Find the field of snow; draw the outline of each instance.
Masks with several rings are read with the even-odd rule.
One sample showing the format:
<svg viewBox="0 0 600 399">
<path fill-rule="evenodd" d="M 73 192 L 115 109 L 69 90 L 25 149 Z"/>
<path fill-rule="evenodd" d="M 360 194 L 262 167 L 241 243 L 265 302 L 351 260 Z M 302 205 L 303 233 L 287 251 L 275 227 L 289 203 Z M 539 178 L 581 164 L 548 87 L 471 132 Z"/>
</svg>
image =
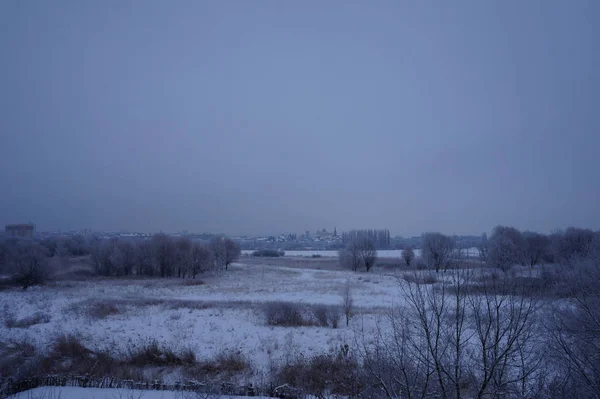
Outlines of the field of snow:
<svg viewBox="0 0 600 399">
<path fill-rule="evenodd" d="M 42 387 L 30 390 L 8 397 L 12 399 L 195 399 L 197 398 L 210 399 L 214 396 L 204 395 L 201 396 L 194 393 L 187 392 L 167 391 L 156 391 L 100 388 L 62 387 Z M 248 399 L 245 397 L 215 395 L 214 398 L 223 399 Z M 257 399 L 263 399 L 260 397 L 254 397 Z"/>
<path fill-rule="evenodd" d="M 152 340 L 171 345 L 178 349 L 190 348 L 199 359 L 210 358 L 224 351 L 234 351 L 243 354 L 252 366 L 253 372 L 260 374 L 272 364 L 281 361 L 287 356 L 301 355 L 307 356 L 338 349 L 345 344 L 352 344 L 355 328 L 375 328 L 377 318 L 383 314 L 385 309 L 403 302 L 398 284 L 407 284 L 388 274 L 291 268 L 240 263 L 232 265 L 228 271 L 202 277 L 203 285 L 190 285 L 190 280 L 170 279 L 63 281 L 23 291 L 18 289 L 0 292 L 0 336 L 4 342 L 14 339 L 27 339 L 43 351 L 55 337 L 64 334 L 75 334 L 90 348 L 105 349 L 118 353 L 138 344 Z M 341 305 L 342 301 L 341 292 L 348 279 L 351 284 L 353 297 L 358 313 L 347 328 L 342 321 L 339 328 L 323 327 L 273 327 L 265 324 L 264 304 L 273 301 L 284 301 L 305 304 Z M 43 322 L 23 328 L 9 327 L 8 320 L 20 320 L 35 315 L 44 315 Z M 100 314 L 94 310 L 97 304 L 111 305 L 118 310 Z"/>
</svg>

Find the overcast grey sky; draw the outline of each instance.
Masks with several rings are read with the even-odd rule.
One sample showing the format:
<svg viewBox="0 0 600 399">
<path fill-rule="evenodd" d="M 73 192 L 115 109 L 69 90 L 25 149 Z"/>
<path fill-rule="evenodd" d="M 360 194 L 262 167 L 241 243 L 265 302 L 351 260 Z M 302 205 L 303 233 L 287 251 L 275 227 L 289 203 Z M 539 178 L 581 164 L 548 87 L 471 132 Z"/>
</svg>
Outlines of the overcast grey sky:
<svg viewBox="0 0 600 399">
<path fill-rule="evenodd" d="M 600 229 L 600 0 L 429 1 L 141 1 L 80 1 L 4 0 L 0 2 L 0 223 L 35 221 L 41 230 L 86 228 L 110 230 L 223 232 L 230 234 L 272 233 L 321 229 L 388 228 L 395 234 L 411 235 L 431 230 L 447 233 L 481 233 L 500 223 L 545 232 L 570 225 Z"/>
</svg>

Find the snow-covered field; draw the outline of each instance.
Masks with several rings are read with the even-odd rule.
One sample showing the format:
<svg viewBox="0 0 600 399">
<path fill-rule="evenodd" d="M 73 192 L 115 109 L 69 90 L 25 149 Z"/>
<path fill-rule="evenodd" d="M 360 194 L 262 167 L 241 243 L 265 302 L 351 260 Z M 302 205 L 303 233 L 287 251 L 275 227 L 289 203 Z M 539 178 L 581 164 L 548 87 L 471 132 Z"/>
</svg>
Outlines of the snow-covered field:
<svg viewBox="0 0 600 399">
<path fill-rule="evenodd" d="M 403 301 L 399 287 L 400 282 L 394 275 L 358 272 L 289 268 L 275 266 L 247 265 L 233 264 L 228 271 L 208 276 L 202 276 L 203 285 L 189 285 L 190 280 L 170 279 L 64 281 L 23 291 L 15 290 L 0 292 L 0 340 L 23 339 L 31 341 L 41 350 L 48 347 L 48 343 L 61 334 L 76 334 L 89 348 L 106 349 L 117 353 L 141 342 L 152 340 L 171 345 L 178 349 L 191 348 L 199 359 L 210 358 L 225 350 L 243 353 L 257 373 L 266 370 L 272 362 L 282 361 L 286 356 L 297 355 L 306 356 L 339 349 L 342 344 L 352 344 L 355 328 L 375 328 L 375 321 L 386 309 Z M 305 304 L 338 305 L 342 303 L 341 292 L 348 279 L 351 284 L 353 297 L 358 313 L 347 328 L 342 321 L 339 328 L 323 327 L 274 327 L 265 325 L 264 304 L 271 301 L 284 301 Z M 18 320 L 38 314 L 46 315 L 46 322 L 23 328 L 8 328 L 6 321 L 11 318 Z M 99 317 L 89 312 L 97 304 L 113 304 L 119 311 Z"/>
<path fill-rule="evenodd" d="M 214 395 L 215 396 L 205 395 L 200 396 L 194 393 L 171 391 L 156 391 L 120 389 L 100 388 L 62 387 L 42 387 L 30 390 L 8 397 L 12 399 L 194 399 L 198 398 L 211 399 L 212 397 L 220 399 L 248 399 L 245 397 Z M 260 397 L 254 397 L 257 399 L 263 399 Z"/>
</svg>

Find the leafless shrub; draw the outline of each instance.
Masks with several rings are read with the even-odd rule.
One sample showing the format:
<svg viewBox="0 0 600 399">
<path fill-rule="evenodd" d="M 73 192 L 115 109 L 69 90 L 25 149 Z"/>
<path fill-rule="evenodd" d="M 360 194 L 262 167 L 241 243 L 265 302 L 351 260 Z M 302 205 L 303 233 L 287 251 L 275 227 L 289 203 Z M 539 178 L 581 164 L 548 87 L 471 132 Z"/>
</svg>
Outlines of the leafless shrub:
<svg viewBox="0 0 600 399">
<path fill-rule="evenodd" d="M 187 286 L 200 286 L 205 284 L 205 282 L 201 280 L 184 280 L 182 284 L 182 285 Z"/>
<path fill-rule="evenodd" d="M 303 315 L 302 310 L 299 305 L 293 303 L 280 301 L 276 301 L 272 302 L 267 302 L 264 306 L 264 311 L 267 325 L 271 326 L 292 327 L 305 326 L 308 324 Z"/>
<path fill-rule="evenodd" d="M 51 316 L 40 312 L 33 314 L 33 315 L 18 319 L 13 315 L 15 314 L 7 313 L 5 315 L 5 323 L 6 328 L 27 328 L 33 325 L 46 323 L 50 322 Z"/>
<path fill-rule="evenodd" d="M 306 395 L 322 398 L 332 395 L 338 395 L 356 397 L 363 388 L 360 367 L 355 358 L 348 353 L 347 345 L 342 347 L 338 353 L 323 354 L 307 359 L 300 357 L 284 364 L 277 368 L 272 376 L 275 387 L 272 394 L 280 396 L 291 397 L 289 396 L 300 397 Z"/>
<path fill-rule="evenodd" d="M 36 374 L 41 371 L 40 356 L 35 346 L 30 342 L 26 340 L 12 340 L 14 341 L 4 342 L 0 341 L 0 389 L 1 383 L 4 378 L 22 379 Z"/>
<path fill-rule="evenodd" d="M 327 327 L 338 328 L 341 314 L 339 307 L 335 306 L 331 306 L 319 304 L 320 305 L 314 305 L 309 308 L 313 311 L 312 312 L 315 320 L 314 324 L 323 327 Z"/>
<path fill-rule="evenodd" d="M 178 352 L 168 346 L 159 344 L 156 340 L 150 340 L 139 345 L 129 347 L 125 355 L 125 363 L 142 367 L 147 365 L 162 366 L 169 366 L 192 365 L 196 362 L 195 354 L 188 349 Z"/>
<path fill-rule="evenodd" d="M 215 356 L 215 358 L 210 362 L 213 366 L 213 368 L 221 371 L 225 371 L 231 373 L 240 372 L 249 369 L 249 365 L 248 362 L 240 351 L 224 350 Z"/>
<path fill-rule="evenodd" d="M 201 381 L 214 378 L 218 376 L 226 378 L 252 370 L 246 358 L 240 351 L 230 350 L 226 349 L 217 354 L 214 358 L 206 360 L 198 361 L 192 366 L 183 370 L 186 377 L 197 381 Z"/>
<path fill-rule="evenodd" d="M 61 335 L 56 338 L 52 346 L 51 356 L 57 358 L 77 358 L 82 359 L 87 357 L 94 352 L 89 349 L 81 342 L 80 338 L 74 335 L 69 334 L 67 335 Z"/>
<path fill-rule="evenodd" d="M 348 328 L 350 320 L 352 318 L 354 311 L 354 305 L 353 298 L 351 290 L 351 283 L 349 279 L 346 281 L 342 291 L 342 306 L 343 312 L 345 316 L 346 324 Z"/>
</svg>

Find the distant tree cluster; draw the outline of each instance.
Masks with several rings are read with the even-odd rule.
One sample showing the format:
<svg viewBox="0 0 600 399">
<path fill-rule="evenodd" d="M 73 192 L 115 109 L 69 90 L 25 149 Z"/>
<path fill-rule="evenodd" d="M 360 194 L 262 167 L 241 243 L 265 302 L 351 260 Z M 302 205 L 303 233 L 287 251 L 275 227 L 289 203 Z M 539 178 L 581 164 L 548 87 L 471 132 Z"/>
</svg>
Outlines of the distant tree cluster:
<svg viewBox="0 0 600 399">
<path fill-rule="evenodd" d="M 513 227 L 501 226 L 496 226 L 489 239 L 484 234 L 478 247 L 481 260 L 491 266 L 499 268 L 505 271 L 516 264 L 521 265 L 533 266 L 547 263 L 574 264 L 589 256 L 594 238 L 600 233 L 594 233 L 593 230 L 570 227 L 564 231 L 556 231 L 549 235 L 528 231 L 522 232 Z"/>
<path fill-rule="evenodd" d="M 139 241 L 127 239 L 113 238 L 108 240 L 91 237 L 76 236 L 69 238 L 52 238 L 39 241 L 13 238 L 0 240 L 0 273 L 2 284 L 19 284 L 24 290 L 33 285 L 42 284 L 56 272 L 65 272 L 68 268 L 70 257 L 88 254 L 95 274 L 113 277 L 142 276 L 193 278 L 206 271 L 227 269 L 230 264 L 239 258 L 241 251 L 237 243 L 226 237 L 213 237 L 208 244 L 194 242 L 187 238 L 176 238 L 161 234 L 156 234 L 149 240 Z"/>
<path fill-rule="evenodd" d="M 205 271 L 225 269 L 240 256 L 241 251 L 239 245 L 229 238 L 221 237 L 215 237 L 207 245 L 192 241 L 185 237 L 174 238 L 161 233 L 155 235 L 148 241 L 133 242 L 126 240 L 115 239 L 107 240 L 97 240 L 92 244 L 91 257 L 96 273 L 102 276 L 125 276 L 136 275 L 187 278 L 194 278 Z"/>
<path fill-rule="evenodd" d="M 340 263 L 343 267 L 356 271 L 360 268 L 364 267 L 368 273 L 374 265 L 377 259 L 377 250 L 372 238 L 366 235 L 357 235 L 347 243 L 346 247 L 338 252 Z"/>
<path fill-rule="evenodd" d="M 352 241 L 359 237 L 366 237 L 370 239 L 377 249 L 389 249 L 391 242 L 390 233 L 388 229 L 382 229 L 376 230 L 370 229 L 368 230 L 354 230 L 347 232 L 342 233 L 342 243 L 346 246 Z"/>
</svg>

